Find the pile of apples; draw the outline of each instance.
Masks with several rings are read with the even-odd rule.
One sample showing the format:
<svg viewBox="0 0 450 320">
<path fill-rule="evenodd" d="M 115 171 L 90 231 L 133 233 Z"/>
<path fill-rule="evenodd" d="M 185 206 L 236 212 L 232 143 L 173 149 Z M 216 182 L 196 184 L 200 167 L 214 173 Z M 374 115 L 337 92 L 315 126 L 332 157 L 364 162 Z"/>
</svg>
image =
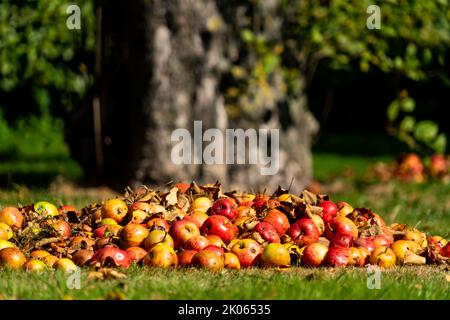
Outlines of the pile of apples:
<svg viewBox="0 0 450 320">
<path fill-rule="evenodd" d="M 450 181 L 450 156 L 446 156 L 442 154 L 434 154 L 432 155 L 424 161 L 420 156 L 415 153 L 410 153 L 398 158 L 397 161 L 391 164 L 380 163 L 376 164 L 373 170 L 377 178 L 382 181 L 388 181 L 392 179 L 397 179 L 403 181 L 420 183 L 425 181 L 428 179 L 432 179 L 446 181 Z"/>
<path fill-rule="evenodd" d="M 128 189 L 123 197 L 88 206 L 79 211 L 72 206 L 65 205 L 58 208 L 51 203 L 43 201 L 20 208 L 6 207 L 0 211 L 0 266 L 5 268 L 41 271 L 50 268 L 71 271 L 79 267 L 118 267 L 126 269 L 133 264 L 158 268 L 199 267 L 217 271 L 225 268 L 234 269 L 254 267 L 273 268 L 289 268 L 293 266 L 317 267 L 321 266 L 338 267 L 362 267 L 370 263 L 385 268 L 408 264 L 448 263 L 450 259 L 450 244 L 440 236 L 429 236 L 417 229 L 401 224 L 386 225 L 380 215 L 368 209 L 352 207 L 348 202 L 333 203 L 327 195 L 317 195 L 306 190 L 298 196 L 280 188 L 271 195 L 236 192 L 223 193 L 219 184 L 199 186 L 194 182 L 190 184 L 179 183 L 171 187 L 169 191 L 160 191 L 142 187 L 135 190 Z"/>
</svg>

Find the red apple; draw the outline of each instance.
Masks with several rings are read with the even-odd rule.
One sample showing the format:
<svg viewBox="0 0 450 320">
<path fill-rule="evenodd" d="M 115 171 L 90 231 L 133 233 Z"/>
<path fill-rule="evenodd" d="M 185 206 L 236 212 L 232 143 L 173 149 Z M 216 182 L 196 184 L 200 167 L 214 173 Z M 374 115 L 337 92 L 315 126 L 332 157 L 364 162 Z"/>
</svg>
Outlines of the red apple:
<svg viewBox="0 0 450 320">
<path fill-rule="evenodd" d="M 200 235 L 200 231 L 198 227 L 194 222 L 187 220 L 179 220 L 175 222 L 174 222 L 171 227 L 169 232 L 173 239 L 175 243 L 179 244 L 180 245 L 184 245 L 191 237 Z"/>
<path fill-rule="evenodd" d="M 221 248 L 225 247 L 225 245 L 223 241 L 219 236 L 215 235 L 207 235 L 206 237 L 211 245 L 213 245 L 217 246 Z"/>
<path fill-rule="evenodd" d="M 253 201 L 253 207 L 258 213 L 260 212 L 267 207 L 267 203 L 270 198 L 270 196 L 269 195 L 265 195 L 259 194 L 258 196 L 257 194 Z"/>
<path fill-rule="evenodd" d="M 213 251 L 217 253 L 222 256 L 223 256 L 225 252 L 223 248 L 213 245 L 209 245 L 205 247 L 202 251 L 207 251 L 205 250 Z"/>
<path fill-rule="evenodd" d="M 135 247 L 130 247 L 126 249 L 126 251 L 129 255 L 132 262 L 137 263 L 138 263 L 147 255 L 147 251 L 144 249 L 143 248 L 134 246 Z"/>
<path fill-rule="evenodd" d="M 329 237 L 330 242 L 329 246 L 332 247 L 338 246 L 345 247 L 351 247 L 353 243 L 353 238 L 351 235 L 347 234 L 330 234 Z"/>
<path fill-rule="evenodd" d="M 375 248 L 381 246 L 386 246 L 388 247 L 392 245 L 394 241 L 394 239 L 392 235 L 388 234 L 379 234 L 375 236 L 373 241 Z"/>
<path fill-rule="evenodd" d="M 148 236 L 149 232 L 147 228 L 139 224 L 131 223 L 121 229 L 120 233 L 120 237 L 121 243 L 123 248 L 126 249 L 130 247 L 137 247 L 141 246 Z"/>
<path fill-rule="evenodd" d="M 192 250 L 200 251 L 206 247 L 210 245 L 210 244 L 209 240 L 205 237 L 201 235 L 196 236 L 192 237 L 186 242 L 185 246 L 185 249 Z"/>
<path fill-rule="evenodd" d="M 197 253 L 193 256 L 192 260 L 192 264 L 199 267 L 206 268 L 212 271 L 218 271 L 223 269 L 224 267 L 224 257 L 220 255 L 217 252 L 206 250 Z"/>
<path fill-rule="evenodd" d="M 289 251 L 286 247 L 279 243 L 270 243 L 265 247 L 261 256 L 261 260 L 264 267 L 274 267 L 285 268 L 290 267 L 291 263 L 291 259 Z"/>
<path fill-rule="evenodd" d="M 20 249 L 16 248 L 3 248 L 5 249 L 0 250 L 0 266 L 5 267 L 9 269 L 19 269 L 23 266 L 26 261 L 26 259 L 23 253 L 22 253 Z"/>
<path fill-rule="evenodd" d="M 52 229 L 53 229 L 55 236 L 61 237 L 65 238 L 70 237 L 71 233 L 71 229 L 69 223 L 68 223 L 65 221 L 56 221 L 51 224 Z"/>
<path fill-rule="evenodd" d="M 280 243 L 280 238 L 274 226 L 271 224 L 267 222 L 260 222 L 254 227 L 254 231 L 259 233 L 263 239 L 269 242 L 270 243 Z"/>
<path fill-rule="evenodd" d="M 237 205 L 235 201 L 231 198 L 221 198 L 214 202 L 211 208 L 211 214 L 214 215 L 221 215 L 226 217 L 231 220 L 235 219 L 237 215 L 237 210 L 236 212 Z"/>
<path fill-rule="evenodd" d="M 226 244 L 236 237 L 238 233 L 238 229 L 229 219 L 224 216 L 220 215 L 214 215 L 209 217 L 204 223 L 201 229 L 203 234 L 212 235 L 216 235 L 220 237 Z"/>
<path fill-rule="evenodd" d="M 354 246 L 359 247 L 363 247 L 367 249 L 370 253 L 375 249 L 374 238 L 375 237 L 360 237 L 354 242 Z"/>
<path fill-rule="evenodd" d="M 4 207 L 0 212 L 0 222 L 4 223 L 13 228 L 21 228 L 23 223 L 24 218 L 22 214 L 17 208 L 13 207 Z"/>
<path fill-rule="evenodd" d="M 450 243 L 447 243 L 442 249 L 440 252 L 440 253 L 442 256 L 450 258 Z"/>
<path fill-rule="evenodd" d="M 435 154 L 431 156 L 430 171 L 430 172 L 433 177 L 439 177 L 445 175 L 447 172 L 447 163 L 444 155 L 440 154 Z"/>
<path fill-rule="evenodd" d="M 432 236 L 428 238 L 428 243 L 433 250 L 439 254 L 442 249 L 442 248 L 446 246 L 447 242 L 447 240 L 439 236 Z"/>
<path fill-rule="evenodd" d="M 339 267 L 343 267 L 347 266 L 349 262 L 350 254 L 349 248 L 341 247 L 330 247 L 327 253 L 326 259 L 326 263 L 328 266 Z"/>
<path fill-rule="evenodd" d="M 200 229 L 201 227 L 208 217 L 209 216 L 205 213 L 201 211 L 195 211 L 191 213 L 190 213 L 183 218 L 183 219 L 190 220 L 196 224 Z"/>
<path fill-rule="evenodd" d="M 358 237 L 358 230 L 355 224 L 349 219 L 345 217 L 341 216 L 336 216 L 338 217 L 333 218 L 327 225 L 326 235 L 328 239 L 332 239 L 335 235 L 349 235 L 353 237 L 353 240 L 356 240 Z"/>
<path fill-rule="evenodd" d="M 262 254 L 262 249 L 260 245 L 256 241 L 252 239 L 241 239 L 237 240 L 231 249 L 231 252 L 237 256 L 239 260 L 241 267 L 248 267 L 253 266 L 259 263 L 261 254 Z"/>
<path fill-rule="evenodd" d="M 162 229 L 166 231 L 169 231 L 170 229 L 170 224 L 165 220 L 161 218 L 151 218 L 147 223 L 147 227 L 150 229 L 158 229 L 156 228 Z"/>
<path fill-rule="evenodd" d="M 180 252 L 179 252 L 177 256 L 178 256 L 178 266 L 181 267 L 187 267 L 192 265 L 192 260 L 195 254 L 199 252 L 195 250 L 185 250 Z"/>
<path fill-rule="evenodd" d="M 302 265 L 309 266 L 317 267 L 321 265 L 324 261 L 326 257 L 327 253 L 329 249 L 327 246 L 319 242 L 314 243 L 310 244 L 304 249 L 301 259 L 301 261 Z"/>
<path fill-rule="evenodd" d="M 276 209 L 271 209 L 267 214 L 262 221 L 265 222 L 272 224 L 275 228 L 279 235 L 280 236 L 284 234 L 288 230 L 290 226 L 289 221 L 286 215 L 280 211 Z"/>
<path fill-rule="evenodd" d="M 295 243 L 297 246 L 301 247 L 318 241 L 319 235 L 319 231 L 314 223 L 312 219 L 306 218 L 301 218 L 292 224 L 287 231 L 287 233 Z"/>
<path fill-rule="evenodd" d="M 322 213 L 322 217 L 325 223 L 329 223 L 333 218 L 337 216 L 338 210 L 338 209 L 337 205 L 333 202 L 329 200 L 327 200 L 320 203 L 320 208 L 321 206 L 323 210 Z"/>
<path fill-rule="evenodd" d="M 99 263 L 103 266 L 105 265 L 124 268 L 127 269 L 131 263 L 131 259 L 128 253 L 125 251 L 113 246 L 107 246 L 102 248 L 95 252 L 91 259 L 91 264 Z"/>
</svg>

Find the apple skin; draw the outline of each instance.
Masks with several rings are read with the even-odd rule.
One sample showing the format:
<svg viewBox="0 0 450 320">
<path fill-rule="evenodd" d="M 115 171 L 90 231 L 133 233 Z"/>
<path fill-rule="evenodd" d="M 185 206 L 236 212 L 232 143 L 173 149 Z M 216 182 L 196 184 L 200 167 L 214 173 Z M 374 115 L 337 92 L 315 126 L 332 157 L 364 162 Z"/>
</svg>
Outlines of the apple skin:
<svg viewBox="0 0 450 320">
<path fill-rule="evenodd" d="M 320 216 L 316 214 L 312 214 L 310 217 L 318 229 L 319 231 L 319 236 L 322 236 L 325 232 L 325 224 L 323 220 Z"/>
<path fill-rule="evenodd" d="M 128 212 L 128 207 L 124 201 L 119 199 L 113 199 L 106 201 L 102 206 L 101 210 L 102 216 L 102 218 L 109 218 L 113 219 L 117 222 L 120 223 L 126 215 Z"/>
<path fill-rule="evenodd" d="M 208 218 L 204 223 L 201 229 L 202 233 L 209 235 L 216 235 L 220 237 L 225 243 L 228 243 L 238 235 L 238 229 L 229 219 L 224 216 L 220 215 L 213 215 L 208 217 Z"/>
<path fill-rule="evenodd" d="M 65 221 L 60 221 L 62 220 L 51 223 L 51 226 L 55 235 L 56 236 L 60 237 L 67 238 L 71 236 L 71 229 L 69 223 Z"/>
<path fill-rule="evenodd" d="M 360 237 L 354 242 L 354 246 L 359 247 L 363 247 L 367 249 L 371 254 L 375 248 L 374 239 L 374 237 Z"/>
<path fill-rule="evenodd" d="M 0 222 L 0 240 L 10 240 L 14 235 L 14 233 L 12 229 L 9 225 Z"/>
<path fill-rule="evenodd" d="M 234 254 L 230 252 L 226 252 L 225 254 L 224 252 L 224 266 L 226 269 L 230 269 L 239 270 L 240 268 L 240 263 L 238 257 Z"/>
<path fill-rule="evenodd" d="M 147 222 L 147 226 L 150 230 L 160 228 L 158 229 L 162 229 L 168 232 L 170 229 L 170 224 L 165 220 L 161 218 L 156 217 L 151 219 Z"/>
<path fill-rule="evenodd" d="M 177 267 L 178 263 L 178 258 L 173 248 L 165 244 L 158 244 L 150 249 L 147 255 L 143 258 L 142 263 L 143 265 L 153 267 L 166 268 Z"/>
<path fill-rule="evenodd" d="M 208 210 L 212 205 L 212 201 L 207 197 L 197 197 L 192 203 L 189 208 L 189 211 L 190 213 L 201 212 L 206 214 Z"/>
<path fill-rule="evenodd" d="M 430 174 L 434 177 L 438 177 L 442 176 L 446 174 L 448 169 L 447 167 L 447 163 L 444 155 L 440 154 L 433 154 L 431 157 L 430 170 Z"/>
<path fill-rule="evenodd" d="M 277 267 L 284 268 L 290 267 L 291 263 L 291 259 L 290 254 L 286 247 L 279 243 L 269 243 L 264 249 L 261 257 L 262 265 L 267 268 L 273 267 Z"/>
<path fill-rule="evenodd" d="M 85 265 L 89 263 L 93 255 L 94 255 L 94 251 L 92 250 L 85 249 L 81 249 L 79 250 L 78 250 L 72 255 L 72 259 L 75 264 L 80 267 Z"/>
<path fill-rule="evenodd" d="M 195 236 L 190 238 L 186 243 L 184 247 L 185 249 L 190 250 L 200 251 L 204 249 L 206 247 L 210 245 L 210 244 L 209 240 L 205 237 L 201 235 L 197 236 Z"/>
<path fill-rule="evenodd" d="M 102 266 L 106 264 L 112 264 L 117 267 L 120 267 L 125 269 L 129 268 L 131 263 L 131 259 L 128 253 L 123 250 L 113 246 L 107 246 L 100 249 L 95 252 L 91 259 L 91 264 L 100 263 Z"/>
<path fill-rule="evenodd" d="M 387 234 L 379 234 L 374 237 L 373 241 L 375 248 L 378 247 L 389 247 L 393 244 L 394 240 L 392 236 Z"/>
<path fill-rule="evenodd" d="M 235 242 L 230 251 L 237 256 L 239 260 L 241 267 L 245 268 L 253 266 L 259 263 L 262 252 L 262 248 L 255 240 L 251 239 L 240 239 Z"/>
<path fill-rule="evenodd" d="M 281 242 L 278 233 L 273 225 L 267 222 L 260 222 L 254 227 L 254 231 L 259 233 L 260 234 L 262 238 L 270 243 L 279 243 Z"/>
<path fill-rule="evenodd" d="M 53 268 L 57 269 L 55 270 L 60 270 L 67 273 L 68 271 L 69 273 L 74 271 L 78 268 L 74 262 L 70 259 L 66 258 L 60 258 L 62 259 L 57 259 L 53 265 Z"/>
<path fill-rule="evenodd" d="M 440 236 L 432 236 L 428 238 L 428 244 L 431 245 L 431 246 L 435 252 L 440 253 L 440 252 L 447 244 L 448 243 L 446 239 L 445 239 Z"/>
<path fill-rule="evenodd" d="M 24 220 L 24 218 L 22 214 L 17 208 L 13 207 L 4 207 L 0 212 L 0 222 L 6 224 L 12 228 L 17 228 L 17 229 L 21 228 Z"/>
<path fill-rule="evenodd" d="M 319 235 L 319 231 L 312 219 L 308 218 L 301 218 L 292 224 L 287 231 L 287 233 L 295 243 L 297 246 L 301 247 L 318 241 Z"/>
<path fill-rule="evenodd" d="M 330 234 L 328 235 L 330 242 L 329 246 L 332 247 L 338 246 L 343 247 L 347 247 L 347 248 L 351 247 L 353 243 L 353 239 L 352 235 L 346 234 Z"/>
<path fill-rule="evenodd" d="M 121 229 L 120 234 L 121 243 L 123 248 L 126 249 L 130 247 L 138 247 L 142 245 L 148 236 L 149 232 L 147 228 L 139 224 L 131 223 Z"/>
<path fill-rule="evenodd" d="M 362 251 L 355 247 L 350 247 L 349 250 L 349 261 L 348 265 L 351 266 L 360 267 L 364 266 L 366 260 L 366 256 Z"/>
<path fill-rule="evenodd" d="M 5 267 L 9 269 L 19 269 L 25 264 L 26 260 L 27 260 L 22 252 L 17 248 L 5 248 L 1 250 L 0 251 L 0 265 L 1 267 Z"/>
<path fill-rule="evenodd" d="M 236 218 L 237 214 L 237 209 L 236 211 L 237 206 L 236 202 L 231 198 L 223 198 L 216 200 L 213 204 L 210 210 L 211 210 L 211 215 L 221 215 L 226 217 L 232 221 Z"/>
<path fill-rule="evenodd" d="M 377 265 L 383 268 L 391 268 L 395 266 L 396 262 L 396 256 L 393 250 L 388 247 L 383 246 L 379 246 L 375 248 L 370 257 L 370 263 L 376 265 Z"/>
<path fill-rule="evenodd" d="M 188 214 L 182 219 L 190 220 L 196 224 L 200 229 L 206 220 L 208 217 L 209 216 L 205 213 L 197 210 L 197 211 Z"/>
<path fill-rule="evenodd" d="M 34 204 L 34 211 L 43 217 L 55 217 L 61 214 L 60 213 L 60 212 L 56 206 L 46 201 L 41 201 Z"/>
<path fill-rule="evenodd" d="M 213 251 L 222 256 L 223 256 L 225 252 L 223 248 L 213 245 L 209 245 L 202 249 L 204 250 L 201 251 Z"/>
<path fill-rule="evenodd" d="M 163 230 L 157 229 L 150 231 L 148 235 L 143 244 L 144 249 L 148 251 L 149 250 L 153 247 L 159 244 L 164 244 L 169 246 L 173 248 L 174 246 L 174 241 L 170 235 L 170 234 Z"/>
<path fill-rule="evenodd" d="M 192 266 L 192 260 L 195 254 L 199 252 L 195 250 L 183 250 L 185 251 L 181 251 L 177 254 L 178 260 L 178 266 L 181 267 L 187 267 Z"/>
<path fill-rule="evenodd" d="M 338 210 L 338 211 L 337 215 L 342 216 L 346 216 L 354 211 L 354 209 L 351 205 L 346 202 L 340 202 L 337 204 Z"/>
<path fill-rule="evenodd" d="M 205 268 L 211 271 L 219 271 L 223 269 L 224 267 L 224 257 L 218 254 L 217 252 L 208 250 L 204 250 L 195 254 L 192 259 L 192 265 L 200 267 Z"/>
<path fill-rule="evenodd" d="M 23 269 L 28 272 L 41 272 L 47 269 L 47 265 L 43 262 L 41 260 L 33 259 L 28 259 L 23 266 Z"/>
<path fill-rule="evenodd" d="M 440 252 L 441 255 L 445 257 L 450 257 L 450 243 L 447 243 L 442 249 Z"/>
<path fill-rule="evenodd" d="M 338 209 L 337 205 L 333 202 L 329 200 L 325 200 L 327 201 L 323 201 L 318 205 L 323 208 L 322 215 L 322 219 L 323 219 L 325 223 L 329 223 L 337 214 L 338 213 Z"/>
<path fill-rule="evenodd" d="M 303 265 L 308 266 L 317 267 L 321 266 L 325 260 L 327 253 L 329 249 L 327 246 L 319 242 L 314 243 L 310 244 L 304 249 L 301 259 L 302 266 Z"/>
<path fill-rule="evenodd" d="M 134 246 L 135 247 L 130 247 L 126 249 L 126 251 L 129 255 L 132 262 L 137 263 L 138 263 L 147 255 L 147 251 L 144 249 L 143 248 Z"/>
<path fill-rule="evenodd" d="M 219 236 L 215 235 L 207 235 L 206 237 L 211 245 L 213 245 L 217 246 L 221 248 L 225 247 L 225 245 L 223 241 Z"/>
<path fill-rule="evenodd" d="M 337 267 L 344 267 L 348 265 L 350 257 L 350 253 L 349 248 L 341 247 L 330 247 L 328 251 L 326 257 L 326 263 L 328 266 Z"/>
<path fill-rule="evenodd" d="M 358 230 L 355 224 L 349 219 L 345 217 L 341 216 L 338 216 L 334 218 L 327 224 L 326 236 L 330 239 L 334 237 L 332 236 L 339 235 L 349 235 L 353 237 L 353 240 L 356 240 L 358 237 Z"/>
<path fill-rule="evenodd" d="M 275 228 L 278 233 L 279 236 L 283 235 L 288 230 L 290 226 L 289 221 L 286 215 L 280 211 L 276 209 L 271 209 L 267 214 L 262 221 L 265 222 L 272 224 Z"/>
<path fill-rule="evenodd" d="M 200 235 L 200 231 L 197 225 L 193 222 L 188 220 L 183 220 L 183 219 L 174 222 L 171 227 L 169 233 L 173 239 L 175 243 L 180 245 L 183 246 L 191 237 L 198 236 Z"/>
</svg>

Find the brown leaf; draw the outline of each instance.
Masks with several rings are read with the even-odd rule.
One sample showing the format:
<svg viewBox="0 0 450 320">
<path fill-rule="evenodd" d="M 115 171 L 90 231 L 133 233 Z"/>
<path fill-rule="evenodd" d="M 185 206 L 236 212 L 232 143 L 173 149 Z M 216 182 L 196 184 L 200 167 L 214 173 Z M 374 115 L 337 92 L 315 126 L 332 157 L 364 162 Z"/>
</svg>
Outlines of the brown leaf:
<svg viewBox="0 0 450 320">
<path fill-rule="evenodd" d="M 166 205 L 168 206 L 172 206 L 177 204 L 178 200 L 178 195 L 177 197 L 178 192 L 178 188 L 176 187 L 175 187 L 171 189 L 169 193 L 166 197 Z"/>
</svg>

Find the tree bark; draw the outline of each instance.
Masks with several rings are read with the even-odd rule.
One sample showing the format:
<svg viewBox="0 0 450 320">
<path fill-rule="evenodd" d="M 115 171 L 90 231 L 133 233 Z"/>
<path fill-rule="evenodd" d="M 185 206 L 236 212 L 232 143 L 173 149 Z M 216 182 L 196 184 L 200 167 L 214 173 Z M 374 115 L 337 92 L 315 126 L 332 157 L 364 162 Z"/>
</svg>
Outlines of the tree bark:
<svg viewBox="0 0 450 320">
<path fill-rule="evenodd" d="M 153 185 L 166 183 L 170 181 L 197 181 L 201 183 L 220 181 L 226 188 L 251 189 L 259 191 L 276 188 L 278 184 L 287 188 L 294 178 L 293 191 L 299 191 L 309 183 L 312 177 L 311 152 L 311 137 L 317 129 L 316 121 L 308 111 L 305 92 L 299 92 L 295 97 L 289 96 L 281 89 L 279 75 L 274 74 L 269 83 L 275 95 L 250 116 L 229 117 L 223 92 L 225 77 L 236 60 L 251 65 L 255 57 L 250 54 L 241 55 L 239 27 L 243 13 L 247 8 L 237 2 L 181 0 L 135 0 L 107 2 L 102 8 L 102 46 L 101 77 L 99 81 L 99 89 L 102 119 L 103 164 L 100 175 L 105 183 L 121 189 L 126 185 L 136 186 L 143 183 Z M 175 129 L 186 128 L 193 134 L 194 120 L 202 120 L 203 132 L 209 128 L 217 128 L 224 132 L 226 128 L 255 128 L 280 129 L 280 170 L 276 176 L 262 176 L 258 165 L 195 164 L 175 165 L 171 160 L 171 134 Z M 266 31 L 281 40 L 281 17 L 276 17 L 275 21 Z M 264 14 L 276 14 L 276 1 L 267 1 Z M 84 167 L 93 167 L 93 158 L 90 163 L 85 159 Z"/>
</svg>

